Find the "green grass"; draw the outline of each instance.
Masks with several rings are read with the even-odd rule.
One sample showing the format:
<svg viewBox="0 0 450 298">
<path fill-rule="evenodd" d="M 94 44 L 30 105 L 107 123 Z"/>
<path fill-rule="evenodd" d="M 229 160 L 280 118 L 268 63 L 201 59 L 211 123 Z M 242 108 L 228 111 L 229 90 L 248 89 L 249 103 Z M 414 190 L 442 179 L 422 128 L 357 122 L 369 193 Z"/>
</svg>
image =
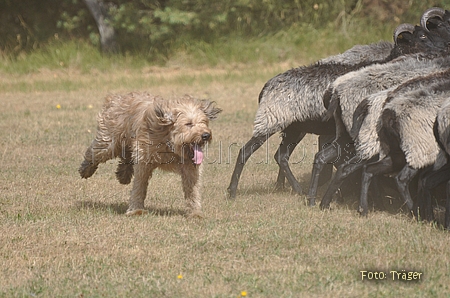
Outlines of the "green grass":
<svg viewBox="0 0 450 298">
<path fill-rule="evenodd" d="M 266 80 L 281 70 L 276 68 L 262 69 L 257 76 L 252 67 L 238 70 L 219 71 L 215 69 L 203 69 L 200 76 L 190 69 L 170 70 L 147 73 L 142 80 L 142 71 L 117 72 L 113 74 L 70 74 L 71 80 L 78 88 L 63 90 L 59 71 L 15 76 L 13 85 L 2 87 L 1 98 L 3 105 L 0 135 L 1 182 L 0 201 L 0 268 L 0 296 L 9 297 L 89 296 L 182 297 L 239 297 L 244 290 L 248 297 L 297 297 L 301 296 L 340 297 L 405 295 L 409 297 L 443 297 L 449 290 L 448 233 L 429 225 L 418 223 L 400 213 L 385 211 L 372 211 L 366 219 L 357 215 L 355 198 L 347 198 L 345 205 L 334 205 L 331 212 L 305 206 L 303 197 L 293 195 L 290 191 L 273 192 L 277 169 L 272 157 L 280 138 L 275 136 L 251 158 L 243 173 L 236 202 L 227 201 L 225 195 L 239 146 L 246 142 L 251 134 L 258 93 Z M 204 220 L 188 220 L 181 215 L 184 209 L 180 180 L 177 175 L 158 172 L 151 181 L 146 205 L 151 214 L 133 218 L 125 217 L 130 186 L 121 186 L 114 178 L 115 162 L 106 162 L 90 180 L 81 180 L 76 173 L 84 151 L 90 142 L 96 126 L 95 117 L 106 92 L 122 92 L 130 90 L 148 90 L 167 97 L 187 93 L 199 96 L 207 95 L 225 110 L 212 126 L 215 140 L 210 149 L 205 169 L 203 190 Z M 293 155 L 292 160 L 305 160 L 292 166 L 303 187 L 307 188 L 316 139 L 312 136 L 306 138 Z M 424 273 L 420 282 L 382 281 L 361 281 L 361 270 L 391 271 L 413 270 Z M 224 148 L 233 143 L 237 143 L 219 156 L 221 144 Z M 35 84 L 30 89 L 24 88 L 27 83 Z M 145 84 L 155 79 L 159 84 Z M 189 75 L 195 83 L 187 83 Z"/>
<path fill-rule="evenodd" d="M 389 297 L 401 295 L 408 297 L 444 297 L 449 294 L 450 274 L 448 248 L 448 233 L 435 226 L 416 222 L 393 207 L 383 211 L 371 211 L 368 218 L 360 218 L 356 211 L 357 203 L 354 197 L 347 197 L 343 205 L 333 204 L 331 212 L 305 206 L 305 197 L 292 194 L 289 189 L 277 193 L 273 189 L 278 169 L 272 157 L 280 140 L 275 135 L 250 160 L 243 171 L 236 201 L 226 201 L 226 191 L 239 148 L 250 138 L 259 92 L 266 81 L 279 72 L 343 50 L 347 41 L 338 42 L 339 36 L 331 36 L 333 47 L 327 46 L 320 32 L 315 47 L 295 39 L 286 45 L 288 56 L 260 61 L 256 58 L 247 64 L 237 58 L 225 58 L 212 67 L 198 63 L 199 59 L 186 52 L 186 59 L 169 61 L 164 68 L 135 57 L 113 58 L 103 57 L 91 49 L 68 44 L 64 58 L 68 65 L 58 66 L 56 56 L 41 51 L 0 67 L 0 99 L 2 103 L 0 130 L 0 297 L 240 297 L 244 290 L 248 297 Z M 202 192 L 205 220 L 188 220 L 183 216 L 184 206 L 179 176 L 157 171 L 150 183 L 146 204 L 149 215 L 131 218 L 124 216 L 131 186 L 122 186 L 114 179 L 115 161 L 102 164 L 94 177 L 82 181 L 76 173 L 84 152 L 96 130 L 95 118 L 105 95 L 110 92 L 127 92 L 132 90 L 145 90 L 167 97 L 186 93 L 215 100 L 224 111 L 212 125 L 214 139 L 206 159 Z M 315 136 L 307 136 L 291 157 L 293 171 L 306 191 L 317 142 Z M 361 270 L 381 271 L 406 270 L 422 272 L 422 281 L 414 282 L 361 280 Z M 264 41 L 259 47 L 262 53 L 269 52 L 272 41 Z M 212 55 L 219 48 L 210 48 L 205 56 Z M 289 37 L 280 34 L 279 44 Z M 212 63 L 206 58 L 204 64 Z"/>
<path fill-rule="evenodd" d="M 269 66 L 275 63 L 289 63 L 311 62 L 327 56 L 344 51 L 355 44 L 363 44 L 383 40 L 392 40 L 392 35 L 395 25 L 389 24 L 379 24 L 373 26 L 365 20 L 355 20 L 348 21 L 345 26 L 332 23 L 319 30 L 307 24 L 296 25 L 274 34 L 255 37 L 245 37 L 238 35 L 221 38 L 209 43 L 201 41 L 185 40 L 181 38 L 173 44 L 168 56 L 151 53 L 132 53 L 128 52 L 116 56 L 102 55 L 97 48 L 84 41 L 64 41 L 57 39 L 51 40 L 44 46 L 30 53 L 13 56 L 4 53 L 0 58 L 0 71 L 12 74 L 22 74 L 39 72 L 43 69 L 58 70 L 62 71 L 75 70 L 81 73 L 101 72 L 131 69 L 138 70 L 144 67 L 166 66 L 174 68 L 219 67 L 233 69 L 243 64 L 260 68 Z"/>
</svg>

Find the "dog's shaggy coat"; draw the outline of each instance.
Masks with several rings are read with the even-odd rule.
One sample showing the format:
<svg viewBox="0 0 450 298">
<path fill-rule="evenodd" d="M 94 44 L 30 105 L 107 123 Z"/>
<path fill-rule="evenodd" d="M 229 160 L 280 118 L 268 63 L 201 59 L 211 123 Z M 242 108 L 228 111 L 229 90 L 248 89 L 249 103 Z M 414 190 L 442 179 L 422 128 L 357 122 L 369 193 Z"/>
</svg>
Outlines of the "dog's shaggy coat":
<svg viewBox="0 0 450 298">
<path fill-rule="evenodd" d="M 201 217 L 200 179 L 204 154 L 202 149 L 212 138 L 211 130 L 208 126 L 210 120 L 214 120 L 221 111 L 213 102 L 195 99 L 189 96 L 172 100 L 168 100 L 146 93 L 135 93 L 123 95 L 107 95 L 103 108 L 97 116 L 98 126 L 96 137 L 86 151 L 79 172 L 82 178 L 87 178 L 93 175 L 99 164 L 118 157 L 120 161 L 115 175 L 121 184 L 129 184 L 133 175 L 135 176 L 128 208 L 126 215 L 140 214 L 144 212 L 144 201 L 146 197 L 148 183 L 153 171 L 157 168 L 178 173 L 182 176 L 182 185 L 188 209 L 188 215 Z"/>
</svg>

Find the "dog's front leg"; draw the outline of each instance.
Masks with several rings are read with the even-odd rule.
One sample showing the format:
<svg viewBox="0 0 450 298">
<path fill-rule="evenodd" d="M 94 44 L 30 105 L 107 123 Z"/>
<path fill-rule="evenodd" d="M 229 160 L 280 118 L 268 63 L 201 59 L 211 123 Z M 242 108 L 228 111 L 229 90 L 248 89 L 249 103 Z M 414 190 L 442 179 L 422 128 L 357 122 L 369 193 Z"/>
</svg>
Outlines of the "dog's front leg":
<svg viewBox="0 0 450 298">
<path fill-rule="evenodd" d="M 187 217 L 202 217 L 200 189 L 201 185 L 201 179 L 202 166 L 195 166 L 192 164 L 183 164 L 180 169 L 180 173 L 182 178 L 182 183 L 184 194 L 186 201 L 188 209 Z"/>
<path fill-rule="evenodd" d="M 139 162 L 133 166 L 135 176 L 131 193 L 128 210 L 127 209 L 126 215 L 140 215 L 147 212 L 144 209 L 144 201 L 146 197 L 149 180 L 151 178 L 153 169 L 148 165 L 142 162 Z"/>
</svg>

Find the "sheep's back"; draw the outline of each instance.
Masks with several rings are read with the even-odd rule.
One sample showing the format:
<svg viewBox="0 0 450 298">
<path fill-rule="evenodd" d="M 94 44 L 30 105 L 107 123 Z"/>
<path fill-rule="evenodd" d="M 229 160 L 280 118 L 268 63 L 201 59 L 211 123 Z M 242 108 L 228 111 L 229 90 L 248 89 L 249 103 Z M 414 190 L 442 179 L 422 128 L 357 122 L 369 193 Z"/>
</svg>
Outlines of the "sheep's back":
<svg viewBox="0 0 450 298">
<path fill-rule="evenodd" d="M 323 105 L 322 98 L 325 91 L 329 84 L 342 74 L 347 72 L 356 66 L 337 64 L 324 64 L 317 63 L 308 66 L 291 69 L 272 78 L 266 83 L 261 92 L 259 98 L 260 100 L 254 123 L 254 136 L 269 134 L 269 135 L 282 130 L 295 121 L 320 120 L 326 111 Z"/>
<path fill-rule="evenodd" d="M 381 42 L 374 43 L 367 45 L 356 45 L 341 54 L 334 55 L 318 61 L 323 64 L 332 63 L 348 64 L 350 65 L 355 64 L 366 63 L 370 63 L 374 61 L 381 61 L 385 59 L 389 56 L 391 52 L 394 47 L 393 43 L 385 41 L 379 41 Z"/>
<path fill-rule="evenodd" d="M 322 99 L 324 93 L 327 87 L 339 76 L 367 65 L 386 59 L 390 54 L 395 44 L 385 41 L 381 41 L 367 45 L 357 45 L 341 54 L 336 55 L 325 58 L 311 65 L 292 69 L 278 75 L 268 81 L 263 88 L 259 96 L 259 105 L 254 124 L 254 136 L 260 135 L 271 134 L 282 130 L 295 121 L 320 120 L 324 116 L 325 110 L 323 106 Z"/>
<path fill-rule="evenodd" d="M 426 75 L 448 68 L 449 59 L 418 60 L 413 56 L 408 58 L 383 64 L 375 64 L 344 75 L 338 78 L 332 83 L 333 93 L 338 94 L 340 104 L 342 119 L 347 131 L 350 131 L 353 124 L 353 114 L 358 104 L 369 95 L 398 86 L 403 83 L 413 78 Z"/>
</svg>

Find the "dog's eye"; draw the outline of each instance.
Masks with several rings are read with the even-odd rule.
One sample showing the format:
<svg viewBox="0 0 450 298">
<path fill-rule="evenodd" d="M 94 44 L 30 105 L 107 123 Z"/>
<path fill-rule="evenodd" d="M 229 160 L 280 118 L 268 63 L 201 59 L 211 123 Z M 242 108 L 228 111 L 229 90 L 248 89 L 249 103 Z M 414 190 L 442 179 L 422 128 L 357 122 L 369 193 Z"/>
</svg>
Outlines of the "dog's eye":
<svg viewBox="0 0 450 298">
<path fill-rule="evenodd" d="M 186 123 L 185 125 L 190 128 L 193 127 L 193 123 Z"/>
</svg>

